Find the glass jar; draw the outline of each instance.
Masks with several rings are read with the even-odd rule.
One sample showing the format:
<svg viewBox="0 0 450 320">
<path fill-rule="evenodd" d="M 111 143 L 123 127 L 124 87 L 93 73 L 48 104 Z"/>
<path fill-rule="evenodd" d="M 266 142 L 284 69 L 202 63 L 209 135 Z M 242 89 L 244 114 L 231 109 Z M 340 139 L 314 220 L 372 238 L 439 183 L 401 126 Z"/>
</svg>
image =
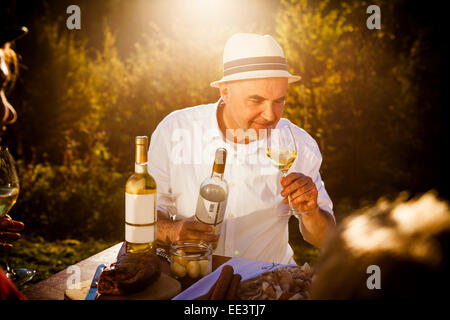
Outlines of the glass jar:
<svg viewBox="0 0 450 320">
<path fill-rule="evenodd" d="M 179 279 L 187 277 L 198 280 L 212 272 L 212 249 L 210 245 L 203 241 L 197 240 L 179 240 L 172 243 L 170 250 L 170 267 L 172 275 L 176 278 Z"/>
</svg>

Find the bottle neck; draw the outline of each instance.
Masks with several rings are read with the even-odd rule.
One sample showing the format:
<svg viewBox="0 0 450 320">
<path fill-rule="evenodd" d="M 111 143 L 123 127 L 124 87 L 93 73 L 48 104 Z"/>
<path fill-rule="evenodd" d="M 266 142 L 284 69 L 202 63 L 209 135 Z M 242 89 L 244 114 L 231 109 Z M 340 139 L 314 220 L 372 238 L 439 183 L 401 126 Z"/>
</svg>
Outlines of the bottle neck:
<svg viewBox="0 0 450 320">
<path fill-rule="evenodd" d="M 135 172 L 138 173 L 146 173 L 147 171 L 147 155 L 146 144 L 136 144 L 135 157 Z"/>
<path fill-rule="evenodd" d="M 147 173 L 147 163 L 135 163 L 135 173 Z"/>
<path fill-rule="evenodd" d="M 220 164 L 216 162 L 214 162 L 213 169 L 212 168 L 211 178 L 215 178 L 214 177 L 218 178 L 222 180 L 223 179 L 224 169 L 225 165 L 224 164 Z"/>
<path fill-rule="evenodd" d="M 218 179 L 223 180 L 223 173 L 221 173 L 213 171 L 211 175 L 211 178 L 220 178 Z"/>
</svg>

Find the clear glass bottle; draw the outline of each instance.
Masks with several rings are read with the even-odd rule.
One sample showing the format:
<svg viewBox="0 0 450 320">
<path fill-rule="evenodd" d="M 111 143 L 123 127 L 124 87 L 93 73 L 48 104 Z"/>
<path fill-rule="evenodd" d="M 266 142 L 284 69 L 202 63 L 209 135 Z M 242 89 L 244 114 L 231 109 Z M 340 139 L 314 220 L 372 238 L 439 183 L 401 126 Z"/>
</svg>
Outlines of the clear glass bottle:
<svg viewBox="0 0 450 320">
<path fill-rule="evenodd" d="M 211 176 L 206 178 L 201 184 L 197 204 L 195 216 L 197 221 L 214 227 L 212 233 L 220 235 L 223 220 L 226 208 L 229 188 L 227 182 L 223 177 L 226 161 L 227 151 L 223 148 L 216 149 L 215 158 L 212 170 Z M 217 243 L 211 244 L 216 247 Z"/>
</svg>

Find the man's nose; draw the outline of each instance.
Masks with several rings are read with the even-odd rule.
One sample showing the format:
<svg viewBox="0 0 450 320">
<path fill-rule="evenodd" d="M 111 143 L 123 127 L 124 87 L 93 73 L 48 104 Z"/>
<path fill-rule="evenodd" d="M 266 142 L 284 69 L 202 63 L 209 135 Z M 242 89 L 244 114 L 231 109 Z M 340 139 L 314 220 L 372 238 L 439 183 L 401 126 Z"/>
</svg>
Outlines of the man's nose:
<svg viewBox="0 0 450 320">
<path fill-rule="evenodd" d="M 266 101 L 264 105 L 264 110 L 262 114 L 261 112 L 261 117 L 267 121 L 268 122 L 272 122 L 276 120 L 276 115 L 274 111 L 274 103 L 270 101 Z"/>
</svg>

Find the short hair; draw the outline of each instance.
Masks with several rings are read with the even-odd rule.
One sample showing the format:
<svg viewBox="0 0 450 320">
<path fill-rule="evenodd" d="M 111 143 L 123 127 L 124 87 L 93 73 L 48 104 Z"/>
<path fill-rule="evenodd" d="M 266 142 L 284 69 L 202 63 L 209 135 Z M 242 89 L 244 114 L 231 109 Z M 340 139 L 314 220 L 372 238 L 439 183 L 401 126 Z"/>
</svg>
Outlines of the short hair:
<svg viewBox="0 0 450 320">
<path fill-rule="evenodd" d="M 439 200 L 435 192 L 431 191 L 417 198 L 406 201 L 408 195 L 403 193 L 393 202 L 382 199 L 372 208 L 364 209 L 345 219 L 337 229 L 335 234 L 329 238 L 322 255 L 316 265 L 316 273 L 312 284 L 311 299 L 374 299 L 443 298 L 439 295 L 449 282 L 449 265 L 448 260 L 450 233 L 450 212 L 447 203 Z M 372 273 L 367 268 L 373 264 L 380 268 L 380 289 L 369 289 L 367 282 Z"/>
</svg>

